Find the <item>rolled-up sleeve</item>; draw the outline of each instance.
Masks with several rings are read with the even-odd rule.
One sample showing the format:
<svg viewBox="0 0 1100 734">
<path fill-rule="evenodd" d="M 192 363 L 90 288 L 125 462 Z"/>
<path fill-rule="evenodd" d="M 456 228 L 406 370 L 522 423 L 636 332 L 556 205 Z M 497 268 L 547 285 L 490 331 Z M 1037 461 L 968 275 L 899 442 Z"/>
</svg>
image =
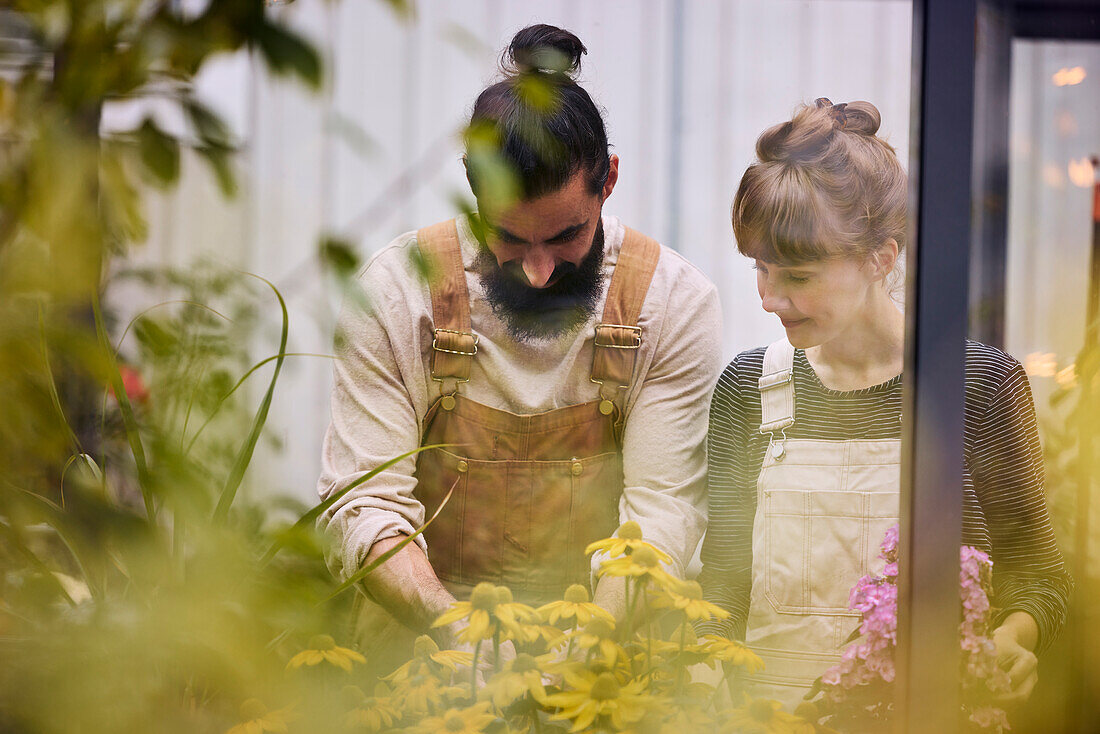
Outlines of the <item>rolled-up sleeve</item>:
<svg viewBox="0 0 1100 734">
<path fill-rule="evenodd" d="M 623 437 L 624 487 L 620 502 L 620 521 L 638 521 L 646 540 L 668 553 L 673 559 L 671 571 L 682 578 L 706 527 L 706 436 L 709 399 L 720 367 L 721 310 L 715 287 L 695 272 L 700 282 L 690 290 L 685 283 L 674 285 L 665 306 L 653 357 L 626 417 Z"/>
<path fill-rule="evenodd" d="M 380 465 L 419 447 L 419 426 L 413 402 L 403 380 L 391 339 L 395 336 L 388 324 L 400 321 L 401 300 L 372 285 L 373 275 L 370 265 L 359 280 L 363 298 L 348 298 L 339 318 L 335 340 L 336 357 L 331 404 L 332 419 L 324 439 L 318 491 L 322 500 L 337 494 Z M 411 534 L 424 522 L 424 506 L 413 497 L 415 457 L 407 457 L 342 495 L 325 513 L 320 524 L 336 537 L 336 552 L 329 559 L 335 573 L 343 579 L 357 571 L 375 542 L 401 534 Z M 406 336 L 413 320 L 406 316 L 403 332 Z M 415 540 L 426 550 L 422 535 Z"/>
</svg>

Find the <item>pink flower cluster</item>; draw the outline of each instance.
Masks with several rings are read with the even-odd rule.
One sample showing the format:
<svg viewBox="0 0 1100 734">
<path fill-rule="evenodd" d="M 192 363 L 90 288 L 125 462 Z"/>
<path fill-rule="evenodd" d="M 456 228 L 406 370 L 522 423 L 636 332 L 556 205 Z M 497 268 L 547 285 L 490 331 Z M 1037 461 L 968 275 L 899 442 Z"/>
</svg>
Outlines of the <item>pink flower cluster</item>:
<svg viewBox="0 0 1100 734">
<path fill-rule="evenodd" d="M 850 591 L 849 608 L 862 614 L 857 639 L 846 648 L 839 663 L 826 671 L 820 681 L 831 720 L 855 722 L 862 716 L 881 722 L 890 716 L 890 685 L 895 678 L 894 655 L 897 639 L 897 590 L 899 526 L 895 525 L 886 531 L 879 556 L 885 563 L 883 574 L 863 576 Z M 960 594 L 962 617 L 960 629 L 964 699 L 968 722 L 978 730 L 1001 732 L 1009 727 L 1004 711 L 988 703 L 991 695 L 1008 689 L 1007 675 L 996 664 L 996 647 L 989 634 L 990 603 L 986 589 L 991 588 L 992 563 L 987 554 L 965 545 L 960 552 Z M 868 699 L 888 699 L 879 705 L 867 706 Z M 853 710 L 845 711 L 847 703 Z"/>
<path fill-rule="evenodd" d="M 964 689 L 979 689 L 983 685 L 989 693 L 999 693 L 1008 691 L 1010 687 L 1008 675 L 996 665 L 996 646 L 989 634 L 990 603 L 985 589 L 991 586 L 992 562 L 986 553 L 965 545 L 960 552 L 960 591 L 963 619 L 960 625 L 960 644 L 964 654 L 963 665 Z M 984 714 L 980 718 L 984 720 L 990 718 Z"/>
</svg>

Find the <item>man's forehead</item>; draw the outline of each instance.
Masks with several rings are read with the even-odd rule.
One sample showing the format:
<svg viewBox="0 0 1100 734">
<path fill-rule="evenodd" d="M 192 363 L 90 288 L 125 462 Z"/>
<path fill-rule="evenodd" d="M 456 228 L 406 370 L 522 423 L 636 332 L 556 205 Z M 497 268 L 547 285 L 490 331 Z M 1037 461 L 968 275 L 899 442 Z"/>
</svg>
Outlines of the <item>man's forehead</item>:
<svg viewBox="0 0 1100 734">
<path fill-rule="evenodd" d="M 484 206 L 485 202 L 480 202 L 485 223 L 492 229 L 506 232 L 523 240 L 548 239 L 572 227 L 582 226 L 591 221 L 600 204 L 599 196 L 590 192 L 584 176 L 576 175 L 562 188 L 534 198 L 518 201 L 500 209 Z"/>
</svg>

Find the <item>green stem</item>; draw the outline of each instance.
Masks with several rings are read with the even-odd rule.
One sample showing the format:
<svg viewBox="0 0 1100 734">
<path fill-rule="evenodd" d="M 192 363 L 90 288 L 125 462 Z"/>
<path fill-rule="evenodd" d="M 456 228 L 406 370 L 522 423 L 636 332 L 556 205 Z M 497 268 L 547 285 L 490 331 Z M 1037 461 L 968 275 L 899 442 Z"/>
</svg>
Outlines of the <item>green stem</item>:
<svg viewBox="0 0 1100 734">
<path fill-rule="evenodd" d="M 101 310 L 98 291 L 93 290 L 92 295 L 93 315 L 98 338 L 104 355 L 108 362 L 109 375 L 124 425 L 127 439 L 134 457 L 140 488 L 148 519 L 153 524 L 156 519 L 156 511 L 152 491 L 152 480 L 147 467 L 145 454 L 136 420 L 118 368 L 115 353 L 110 344 Z"/>
<path fill-rule="evenodd" d="M 652 651 L 652 617 L 647 603 L 643 607 L 647 644 L 647 659 L 648 669 L 646 673 L 647 678 L 651 677 L 654 669 Z M 645 577 L 641 577 L 638 581 L 638 588 L 635 595 L 636 600 L 644 597 L 646 584 Z"/>
<path fill-rule="evenodd" d="M 686 635 L 687 617 L 685 616 L 681 624 L 679 646 L 679 652 L 681 663 L 677 669 L 677 688 L 680 695 L 683 696 L 684 670 L 684 666 L 682 663 L 686 640 Z"/>
<path fill-rule="evenodd" d="M 493 649 L 494 655 L 493 670 L 494 674 L 498 673 L 500 669 L 500 631 L 499 627 L 494 631 L 493 642 Z"/>
<path fill-rule="evenodd" d="M 479 659 L 480 649 L 482 643 L 479 639 L 475 645 L 472 659 L 470 685 L 471 683 L 471 699 L 476 700 L 477 685 L 476 680 Z"/>
</svg>

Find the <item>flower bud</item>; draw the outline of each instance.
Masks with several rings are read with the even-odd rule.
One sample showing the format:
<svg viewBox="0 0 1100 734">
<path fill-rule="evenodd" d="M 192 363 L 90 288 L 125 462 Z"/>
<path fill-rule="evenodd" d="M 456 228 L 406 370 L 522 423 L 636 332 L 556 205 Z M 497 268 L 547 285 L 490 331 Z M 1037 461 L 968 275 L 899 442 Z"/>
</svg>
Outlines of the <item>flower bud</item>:
<svg viewBox="0 0 1100 734">
<path fill-rule="evenodd" d="M 585 587 L 579 584 L 573 584 L 567 588 L 564 594 L 564 601 L 572 603 L 587 603 L 589 599 L 588 591 Z"/>
<path fill-rule="evenodd" d="M 642 540 L 643 536 L 640 526 L 636 521 L 631 520 L 623 523 L 616 532 L 617 537 L 626 540 Z"/>
<path fill-rule="evenodd" d="M 488 582 L 483 582 L 476 585 L 472 591 L 469 600 L 473 609 L 491 612 L 495 607 L 498 602 L 498 596 L 496 587 L 492 584 Z"/>
</svg>

